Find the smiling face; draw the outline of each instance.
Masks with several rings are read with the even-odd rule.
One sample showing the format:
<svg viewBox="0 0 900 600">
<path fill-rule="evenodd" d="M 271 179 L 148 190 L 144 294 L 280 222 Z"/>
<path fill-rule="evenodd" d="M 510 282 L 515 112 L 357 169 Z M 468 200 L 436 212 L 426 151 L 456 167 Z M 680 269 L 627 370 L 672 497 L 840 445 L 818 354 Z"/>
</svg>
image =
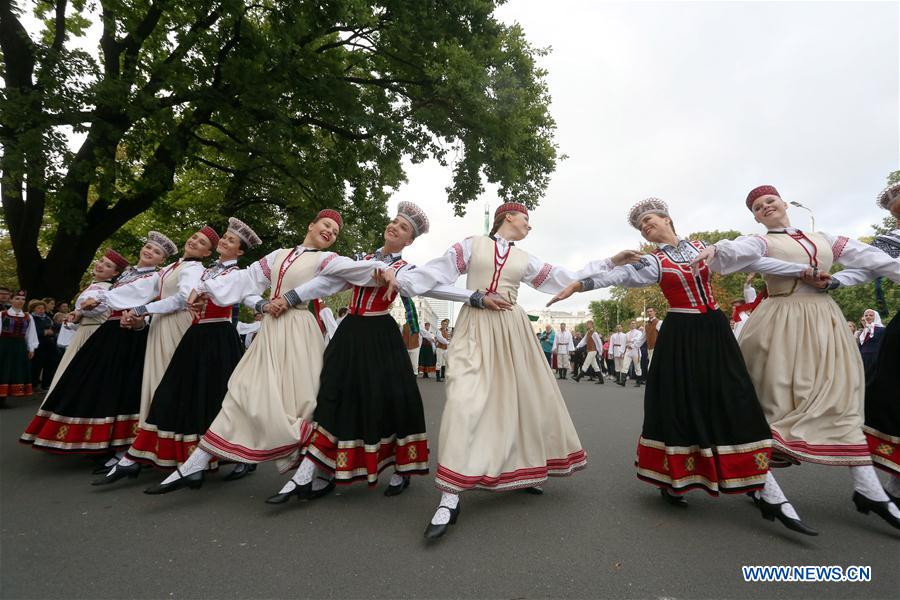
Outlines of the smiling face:
<svg viewBox="0 0 900 600">
<path fill-rule="evenodd" d="M 335 241 L 340 229 L 336 221 L 326 216 L 315 221 L 308 226 L 307 242 L 315 248 L 320 249 L 325 249 L 331 246 Z"/>
<path fill-rule="evenodd" d="M 210 256 L 212 251 L 212 244 L 209 238 L 198 231 L 188 238 L 184 247 L 184 258 L 204 258 Z"/>
<path fill-rule="evenodd" d="M 95 281 L 106 281 L 119 274 L 119 269 L 117 265 L 109 259 L 105 257 L 101 257 L 94 265 L 93 274 Z"/>
<path fill-rule="evenodd" d="M 139 253 L 139 266 L 159 266 L 166 258 L 166 254 L 159 246 L 151 242 L 146 242 Z"/>
<path fill-rule="evenodd" d="M 864 311 L 863 320 L 866 324 L 871 324 L 875 322 L 875 311 L 870 309 Z"/>
<path fill-rule="evenodd" d="M 245 253 L 241 248 L 241 240 L 238 235 L 231 231 L 227 231 L 220 239 L 216 249 L 219 256 L 223 262 L 236 259 Z"/>
<path fill-rule="evenodd" d="M 771 194 L 767 194 L 755 199 L 752 205 L 752 210 L 755 220 L 768 228 L 772 228 L 790 225 L 787 216 L 787 204 L 779 197 Z"/>
<path fill-rule="evenodd" d="M 656 213 L 646 213 L 639 222 L 641 234 L 646 240 L 655 243 L 661 243 L 672 237 L 674 231 L 671 219 Z"/>
<path fill-rule="evenodd" d="M 389 222 L 384 232 L 384 236 L 385 248 L 390 248 L 392 252 L 396 252 L 409 245 L 414 241 L 414 231 L 412 226 L 409 221 L 402 217 L 398 216 Z"/>
</svg>

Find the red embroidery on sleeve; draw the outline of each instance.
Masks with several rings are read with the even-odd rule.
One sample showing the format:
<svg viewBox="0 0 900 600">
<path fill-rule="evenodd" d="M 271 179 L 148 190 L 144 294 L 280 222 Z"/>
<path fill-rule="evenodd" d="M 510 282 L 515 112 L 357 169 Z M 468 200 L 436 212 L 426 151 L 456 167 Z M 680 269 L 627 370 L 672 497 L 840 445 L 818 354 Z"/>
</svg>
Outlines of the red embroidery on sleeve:
<svg viewBox="0 0 900 600">
<path fill-rule="evenodd" d="M 549 275 L 553 267 L 550 263 L 544 263 L 544 264 L 536 276 L 531 283 L 533 288 L 538 288 L 545 282 Z"/>
<path fill-rule="evenodd" d="M 262 257 L 258 262 L 262 270 L 265 277 L 271 282 L 271 272 L 269 266 L 266 261 L 265 257 Z"/>
<path fill-rule="evenodd" d="M 756 237 L 762 241 L 765 247 L 763 255 L 764 257 L 768 257 L 769 255 L 768 242 L 766 237 L 761 235 L 755 235 L 755 237 Z"/>
<path fill-rule="evenodd" d="M 842 236 L 838 236 L 832 248 L 833 254 L 833 261 L 837 261 L 841 255 L 843 251 L 849 240 L 847 237 Z"/>
<path fill-rule="evenodd" d="M 324 268 L 335 258 L 338 256 L 336 253 L 332 253 L 325 257 L 320 263 L 318 268 L 317 273 L 321 273 Z"/>
<path fill-rule="evenodd" d="M 463 274 L 466 272 L 466 266 L 464 258 L 463 246 L 459 243 L 453 244 L 453 249 L 455 253 L 456 266 L 458 273 Z"/>
</svg>

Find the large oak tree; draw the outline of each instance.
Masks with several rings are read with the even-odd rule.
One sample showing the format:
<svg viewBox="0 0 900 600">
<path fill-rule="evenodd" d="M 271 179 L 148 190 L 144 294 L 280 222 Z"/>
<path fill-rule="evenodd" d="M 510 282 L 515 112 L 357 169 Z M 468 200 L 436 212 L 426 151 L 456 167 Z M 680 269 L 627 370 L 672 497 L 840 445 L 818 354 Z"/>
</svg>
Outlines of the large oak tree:
<svg viewBox="0 0 900 600">
<path fill-rule="evenodd" d="M 308 218 L 325 205 L 343 210 L 353 240 L 360 244 L 379 238 L 388 194 L 404 180 L 403 162 L 437 159 L 454 172 L 447 199 L 460 211 L 483 190 L 484 181 L 495 183 L 501 196 L 534 204 L 545 190 L 558 157 L 544 73 L 534 62 L 543 52 L 530 46 L 519 27 L 501 24 L 492 16 L 498 2 L 486 0 L 198 0 L 186 3 L 169 0 L 61 0 L 24 3 L 0 0 L 0 39 L 5 87 L 0 98 L 0 125 L 3 214 L 16 259 L 19 282 L 33 294 L 71 297 L 91 260 L 107 239 L 130 240 L 146 225 L 169 222 L 177 236 L 209 220 L 220 226 L 233 213 L 262 230 L 270 247 L 293 242 Z M 91 24 L 99 24 L 98 52 L 77 50 L 71 41 L 89 32 Z M 23 24 L 24 10 L 32 11 L 44 28 L 32 36 Z M 81 145 L 70 150 L 73 132 Z"/>
</svg>

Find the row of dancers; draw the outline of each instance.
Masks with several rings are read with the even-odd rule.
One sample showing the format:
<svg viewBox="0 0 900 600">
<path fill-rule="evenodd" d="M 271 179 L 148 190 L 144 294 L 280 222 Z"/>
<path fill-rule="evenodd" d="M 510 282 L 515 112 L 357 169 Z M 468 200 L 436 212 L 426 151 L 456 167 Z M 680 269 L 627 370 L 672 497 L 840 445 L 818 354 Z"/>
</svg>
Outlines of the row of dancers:
<svg viewBox="0 0 900 600">
<path fill-rule="evenodd" d="M 198 488 L 219 460 L 239 463 L 229 478 L 242 478 L 260 462 L 272 461 L 291 478 L 266 503 L 323 498 L 339 484 L 363 481 L 374 487 L 382 471 L 393 470 L 385 496 L 401 495 L 414 475 L 429 472 L 429 449 L 422 402 L 403 339 L 388 311 L 398 294 L 410 312 L 412 296 L 423 296 L 464 302 L 446 358 L 449 364 L 435 483 L 442 496 L 424 532 L 427 539 L 441 538 L 460 517 L 460 493 L 474 489 L 539 493 L 549 476 L 568 476 L 586 467 L 587 458 L 551 370 L 516 297 L 521 283 L 554 296 L 548 305 L 574 294 L 612 285 L 636 287 L 659 285 L 671 308 L 658 336 L 646 387 L 644 421 L 637 449 L 637 477 L 658 487 L 665 501 L 685 507 L 684 492 L 749 493 L 764 518 L 804 534 L 817 535 L 788 501 L 769 468 L 802 462 L 851 467 L 856 508 L 900 528 L 900 400 L 898 396 L 898 318 L 888 327 L 875 378 L 865 387 L 861 359 L 827 290 L 885 277 L 900 283 L 900 229 L 871 244 L 791 227 L 786 205 L 775 188 L 766 185 L 750 191 L 745 204 L 767 233 L 710 244 L 678 237 L 666 203 L 652 197 L 633 206 L 627 220 L 657 249 L 646 255 L 627 250 L 573 270 L 543 262 L 519 248 L 532 227 L 526 206 L 512 201 L 497 207 L 490 235 L 468 237 L 418 268 L 403 260 L 402 251 L 430 229 L 428 218 L 417 205 L 403 201 L 384 232 L 384 246 L 359 261 L 328 252 L 344 225 L 335 210 L 320 211 L 298 247 L 278 249 L 242 270 L 236 264 L 242 253 L 262 242 L 249 226 L 233 217 L 224 236 L 205 226 L 185 243 L 181 259 L 159 268 L 178 248 L 164 235 L 151 231 L 133 268 L 111 250 L 94 267 L 94 281 L 75 302 L 83 326 L 65 354 L 58 376 L 20 441 L 51 452 L 114 453 L 95 486 L 137 476 L 144 464 L 174 471 L 145 493 L 163 494 L 185 487 Z M 709 282 L 713 272 L 761 272 L 769 291 L 736 342 Z M 352 288 L 349 312 L 326 347 L 317 299 Z M 237 302 L 265 315 L 255 340 L 243 355 L 230 316 Z M 881 193 L 879 205 L 900 219 L 900 184 Z M 205 270 L 201 261 L 216 249 L 220 260 Z M 873 464 L 891 474 L 885 490 Z M 848 268 L 829 276 L 833 262 Z M 465 288 L 455 284 L 465 274 Z"/>
</svg>

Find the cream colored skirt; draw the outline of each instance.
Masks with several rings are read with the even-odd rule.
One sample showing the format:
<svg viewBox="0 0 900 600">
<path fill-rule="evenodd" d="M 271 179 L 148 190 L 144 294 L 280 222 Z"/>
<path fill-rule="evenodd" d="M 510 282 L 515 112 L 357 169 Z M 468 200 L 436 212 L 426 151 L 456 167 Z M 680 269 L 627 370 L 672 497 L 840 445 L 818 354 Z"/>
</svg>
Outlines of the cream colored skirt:
<svg viewBox="0 0 900 600">
<path fill-rule="evenodd" d="M 863 465 L 871 462 L 863 430 L 864 374 L 860 353 L 836 303 L 827 294 L 802 294 L 764 299 L 741 332 L 739 344 L 759 399 L 772 430 L 773 450 L 797 460 L 832 465 Z"/>
<path fill-rule="evenodd" d="M 180 311 L 173 313 L 153 316 L 148 336 L 143 369 L 139 424 L 143 427 L 150 408 L 153 396 L 162 378 L 177 347 L 185 333 L 192 323 L 192 317 L 189 311 Z"/>
<path fill-rule="evenodd" d="M 500 491 L 538 485 L 550 476 L 565 476 L 586 466 L 586 457 L 557 384 L 523 309 L 517 305 L 511 311 L 495 312 L 463 306 L 447 357 L 453 368 L 448 370 L 447 399 L 441 424 L 436 484 L 439 489 L 456 493 L 467 489 L 478 488 Z"/>
<path fill-rule="evenodd" d="M 61 376 L 75 355 L 102 323 L 81 324 L 71 339 L 62 358 L 61 358 L 45 398 L 49 396 L 52 391 L 55 387 Z"/>
<path fill-rule="evenodd" d="M 221 410 L 200 442 L 200 447 L 218 457 L 245 463 L 258 463 L 276 459 L 280 472 L 287 471 L 299 462 L 301 448 L 313 431 L 312 422 L 323 364 L 324 338 L 314 317 L 308 310 L 295 308 L 276 319 L 269 315 L 265 316 L 258 334 L 232 374 Z"/>
</svg>

